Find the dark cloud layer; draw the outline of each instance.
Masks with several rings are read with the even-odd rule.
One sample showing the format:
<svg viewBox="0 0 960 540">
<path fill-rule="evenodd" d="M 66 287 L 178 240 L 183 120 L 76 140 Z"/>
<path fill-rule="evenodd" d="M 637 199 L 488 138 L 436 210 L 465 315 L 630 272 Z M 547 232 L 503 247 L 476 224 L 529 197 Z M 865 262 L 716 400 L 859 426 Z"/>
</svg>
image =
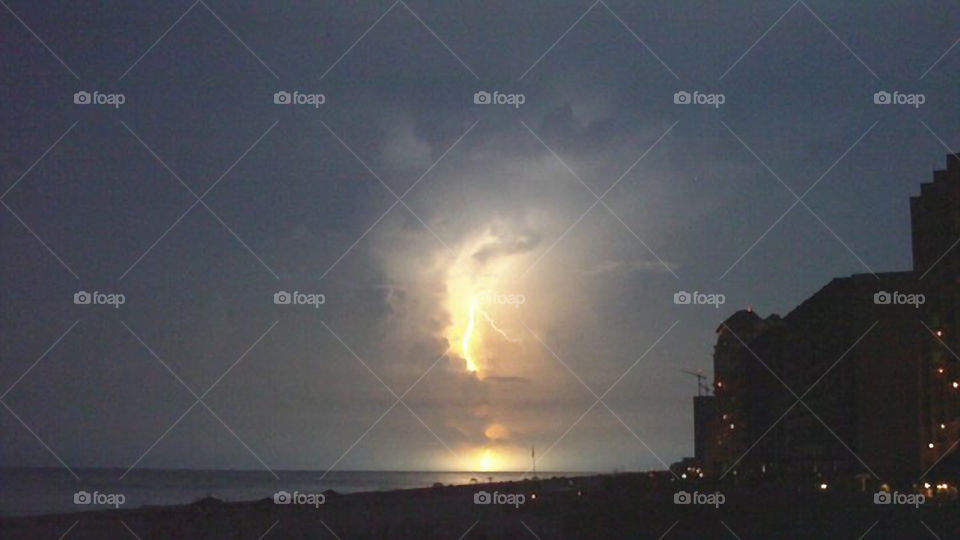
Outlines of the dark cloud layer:
<svg viewBox="0 0 960 540">
<path fill-rule="evenodd" d="M 692 396 L 697 387 L 678 368 L 708 368 L 715 326 L 731 311 L 751 303 L 761 313 L 787 311 L 834 276 L 909 268 L 908 198 L 960 143 L 960 48 L 942 56 L 960 35 L 955 2 L 799 3 L 765 36 L 791 3 L 609 2 L 597 5 L 566 34 L 590 2 L 407 2 L 409 8 L 388 2 L 199 3 L 153 48 L 154 43 L 191 5 L 190 1 L 144 6 L 120 2 L 45 5 L 13 1 L 0 19 L 4 147 L 0 161 L 3 195 L 0 378 L 3 396 L 1 465 L 58 465 L 23 423 L 71 466 L 131 466 L 192 404 L 197 393 L 219 417 L 197 405 L 138 466 L 263 468 L 329 468 L 411 384 L 404 401 L 420 418 L 399 404 L 337 466 L 344 469 L 448 467 L 455 463 L 444 443 L 469 461 L 475 447 L 548 448 L 594 401 L 613 384 L 604 401 L 667 463 L 692 452 Z M 483 326 L 489 377 L 471 375 L 446 332 L 459 314 L 450 313 L 451 271 L 463 255 L 478 275 L 511 264 L 502 292 L 526 295 L 524 306 L 490 309 L 505 336 Z M 598 406 L 552 449 L 542 469 L 653 468 L 662 464 L 608 412 Z M 718 309 L 673 305 L 674 291 L 722 291 L 728 303 Z M 119 309 L 72 304 L 78 289 L 123 292 L 128 302 Z M 122 92 L 128 101 L 119 108 L 74 105 L 74 91 Z M 271 97 L 279 90 L 325 93 L 322 107 L 276 106 Z M 925 94 L 921 108 L 873 105 L 877 90 Z M 280 289 L 325 294 L 321 308 L 273 304 Z M 725 94 L 720 108 L 674 105 L 675 91 Z M 522 107 L 473 105 L 479 90 L 525 94 Z M 787 186 L 808 203 L 794 208 L 746 255 L 738 259 L 795 201 Z M 21 19 L 77 74 L 76 79 L 22 23 Z M 77 324 L 45 357 L 44 352 L 77 320 Z"/>
</svg>

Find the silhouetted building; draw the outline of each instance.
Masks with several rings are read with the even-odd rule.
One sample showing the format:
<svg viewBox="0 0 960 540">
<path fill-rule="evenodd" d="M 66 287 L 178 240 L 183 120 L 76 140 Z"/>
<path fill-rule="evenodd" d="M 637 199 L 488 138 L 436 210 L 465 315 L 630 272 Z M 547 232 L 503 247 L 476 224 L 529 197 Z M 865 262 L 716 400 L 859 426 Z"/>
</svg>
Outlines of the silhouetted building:
<svg viewBox="0 0 960 540">
<path fill-rule="evenodd" d="M 752 423 L 750 409 L 749 391 L 753 377 L 751 372 L 753 365 L 746 344 L 754 340 L 765 328 L 764 320 L 749 310 L 740 310 L 724 321 L 717 329 L 717 342 L 714 348 L 714 392 L 716 399 L 716 420 L 718 424 L 713 430 L 712 446 L 705 452 L 704 467 L 714 474 L 724 474 L 746 451 L 752 442 L 749 437 Z"/>
<path fill-rule="evenodd" d="M 921 196 L 911 198 L 914 271 L 855 275 L 833 280 L 783 318 L 773 315 L 764 320 L 750 310 L 737 311 L 718 327 L 714 356 L 715 414 L 703 407 L 696 422 L 697 458 L 709 475 L 816 477 L 821 476 L 850 480 L 864 473 L 882 482 L 915 483 L 929 468 L 931 482 L 939 475 L 956 480 L 960 415 L 960 327 L 957 320 L 960 296 L 960 157 L 950 154 L 946 171 L 935 171 L 933 183 L 921 184 Z"/>
<path fill-rule="evenodd" d="M 694 396 L 694 460 L 706 467 L 710 462 L 708 452 L 712 447 L 712 442 L 716 436 L 716 429 L 719 424 L 717 417 L 716 397 L 709 395 Z"/>
<path fill-rule="evenodd" d="M 911 214 L 914 270 L 918 275 L 918 283 L 927 300 L 920 309 L 922 319 L 928 327 L 923 344 L 923 357 L 926 363 L 922 376 L 924 394 L 920 413 L 924 446 L 923 463 L 925 470 L 937 464 L 937 470 L 951 470 L 954 475 L 960 474 L 960 459 L 957 450 L 960 433 L 960 357 L 960 323 L 957 318 L 960 307 L 960 196 L 960 156 L 953 154 L 948 157 L 946 170 L 935 171 L 933 182 L 922 184 L 920 196 L 911 198 Z"/>
<path fill-rule="evenodd" d="M 785 331 L 779 341 L 782 345 L 777 358 L 783 381 L 792 391 L 784 389 L 787 401 L 774 405 L 771 409 L 786 412 L 781 429 L 782 465 L 784 472 L 796 475 L 852 475 L 867 470 L 886 480 L 900 474 L 915 480 L 920 456 L 918 415 L 921 326 L 917 322 L 917 310 L 914 306 L 876 303 L 876 294 L 908 294 L 915 290 L 913 273 L 862 274 L 833 280 L 785 317 Z"/>
</svg>

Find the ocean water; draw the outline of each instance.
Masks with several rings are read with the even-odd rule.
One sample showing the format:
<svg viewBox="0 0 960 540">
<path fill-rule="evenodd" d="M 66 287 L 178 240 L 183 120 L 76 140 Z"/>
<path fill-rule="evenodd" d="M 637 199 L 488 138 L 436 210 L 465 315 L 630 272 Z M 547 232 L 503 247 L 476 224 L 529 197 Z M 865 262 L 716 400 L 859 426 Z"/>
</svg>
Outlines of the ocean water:
<svg viewBox="0 0 960 540">
<path fill-rule="evenodd" d="M 112 508 L 109 503 L 120 500 L 115 495 L 123 495 L 122 508 L 134 508 L 146 505 L 172 505 L 187 504 L 208 496 L 227 501 L 251 501 L 271 497 L 277 491 L 317 493 L 330 489 L 340 493 L 349 493 L 430 487 L 438 482 L 448 485 L 521 480 L 533 475 L 520 472 L 414 472 L 392 471 L 331 471 L 325 477 L 323 471 L 276 471 L 279 481 L 267 471 L 178 470 L 134 469 L 120 481 L 125 469 L 74 469 L 79 481 L 65 469 L 47 468 L 0 468 L 0 516 L 5 517 L 76 512 Z M 100 499 L 89 504 L 75 504 L 74 497 L 80 490 Z M 555 476 L 581 476 L 593 473 L 575 472 L 541 472 L 537 475 L 544 479 Z"/>
</svg>

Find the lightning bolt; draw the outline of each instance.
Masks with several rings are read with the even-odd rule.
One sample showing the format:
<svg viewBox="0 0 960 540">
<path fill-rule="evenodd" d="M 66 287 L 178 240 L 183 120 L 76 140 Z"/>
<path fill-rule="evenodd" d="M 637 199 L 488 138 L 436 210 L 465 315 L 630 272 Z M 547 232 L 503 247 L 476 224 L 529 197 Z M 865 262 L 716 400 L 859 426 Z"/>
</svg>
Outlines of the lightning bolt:
<svg viewBox="0 0 960 540">
<path fill-rule="evenodd" d="M 471 350 L 471 343 L 476 325 L 478 312 L 483 319 L 489 324 L 492 329 L 500 335 L 507 341 L 511 343 L 519 343 L 521 340 L 512 338 L 494 322 L 494 320 L 483 310 L 477 307 L 478 299 L 475 295 L 470 304 L 468 321 L 461 342 L 461 350 L 466 363 L 467 370 L 473 372 L 477 372 L 477 366 Z"/>
<path fill-rule="evenodd" d="M 518 343 L 521 341 L 518 339 L 511 338 L 501 329 L 500 329 L 492 319 L 485 311 L 481 310 L 480 312 L 483 317 L 496 332 L 500 334 L 503 338 L 509 342 L 514 343 Z"/>
<path fill-rule="evenodd" d="M 470 347 L 470 342 L 473 332 L 475 324 L 475 318 L 477 298 L 472 298 L 469 311 L 469 320 L 462 339 L 461 346 L 462 352 L 466 361 L 467 371 L 476 372 L 477 368 L 471 356 Z"/>
</svg>

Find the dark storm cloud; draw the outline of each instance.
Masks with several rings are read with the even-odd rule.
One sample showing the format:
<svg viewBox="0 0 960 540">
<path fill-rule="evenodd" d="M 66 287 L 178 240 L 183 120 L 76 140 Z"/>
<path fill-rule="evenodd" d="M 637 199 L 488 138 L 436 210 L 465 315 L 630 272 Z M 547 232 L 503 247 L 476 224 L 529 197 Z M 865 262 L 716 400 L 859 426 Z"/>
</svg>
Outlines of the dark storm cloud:
<svg viewBox="0 0 960 540">
<path fill-rule="evenodd" d="M 153 353 L 199 395 L 222 377 L 204 400 L 238 436 L 273 468 L 327 468 L 390 406 L 398 395 L 429 371 L 404 400 L 450 446 L 483 444 L 490 423 L 507 423 L 519 444 L 551 445 L 594 400 L 588 391 L 518 323 L 507 328 L 525 341 L 491 344 L 497 372 L 483 382 L 463 372 L 461 358 L 445 354 L 447 263 L 477 235 L 490 234 L 468 254 L 481 264 L 514 258 L 536 266 L 514 285 L 529 296 L 522 320 L 598 394 L 615 382 L 677 319 L 682 322 L 604 398 L 668 462 L 691 453 L 691 384 L 676 368 L 707 368 L 717 321 L 748 302 L 761 312 L 785 311 L 835 276 L 909 267 L 908 198 L 959 142 L 958 48 L 934 63 L 957 38 L 958 7 L 946 2 L 863 4 L 807 3 L 822 22 L 800 3 L 752 47 L 792 3 L 744 4 L 681 2 L 598 4 L 568 33 L 590 2 L 407 2 L 429 31 L 403 5 L 390 3 L 198 3 L 154 48 L 154 43 L 192 3 L 153 5 L 9 2 L 10 7 L 77 75 L 76 79 L 9 11 L 2 16 L 2 122 L 8 128 L 0 171 L 3 180 L 2 241 L 2 367 L 4 402 L 69 465 L 130 466 L 189 408 L 194 399 Z M 198 406 L 146 456 L 140 466 L 263 467 L 212 414 Z M 618 422 L 602 412 L 589 414 L 553 452 L 554 468 L 661 467 Z M 416 419 L 398 406 L 340 467 L 430 468 L 447 451 Z M 7 410 L 2 417 L 4 465 L 58 464 Z M 680 310 L 671 300 L 678 289 L 723 291 L 730 303 L 719 311 Z M 829 170 L 805 200 L 831 230 L 799 205 L 734 266 L 738 258 L 795 200 L 751 151 L 799 195 Z M 70 302 L 78 289 L 123 292 L 129 300 L 121 309 L 93 310 Z M 82 89 L 124 93 L 128 101 L 118 109 L 73 105 L 72 94 Z M 880 89 L 925 93 L 922 108 L 876 107 L 871 96 Z M 273 105 L 275 91 L 324 92 L 328 101 L 319 108 Z M 321 308 L 273 305 L 277 290 L 325 294 Z M 673 105 L 679 90 L 725 94 L 721 108 Z M 522 107 L 472 105 L 478 90 L 525 94 Z M 77 320 L 81 321 L 31 370 L 31 365 Z M 362 40 L 356 41 L 393 4 L 391 11 Z M 45 156 L 45 151 L 76 121 L 75 127 Z"/>
</svg>

